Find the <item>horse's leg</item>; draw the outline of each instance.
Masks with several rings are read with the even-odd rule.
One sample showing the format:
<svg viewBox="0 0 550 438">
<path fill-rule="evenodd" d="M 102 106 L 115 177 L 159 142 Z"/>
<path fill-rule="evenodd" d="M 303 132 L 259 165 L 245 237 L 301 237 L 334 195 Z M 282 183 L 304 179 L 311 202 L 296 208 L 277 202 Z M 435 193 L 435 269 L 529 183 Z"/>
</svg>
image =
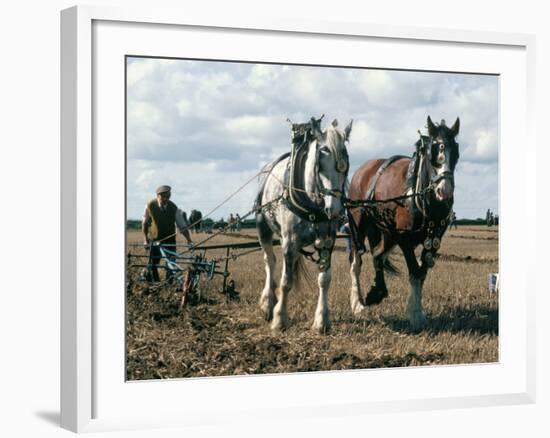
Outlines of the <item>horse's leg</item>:
<svg viewBox="0 0 550 438">
<path fill-rule="evenodd" d="M 410 324 L 415 330 L 423 327 L 426 323 L 426 318 L 422 308 L 422 288 L 426 276 L 427 270 L 424 266 L 419 266 L 419 265 L 414 252 L 414 247 L 408 242 L 403 242 L 400 245 L 404 255 L 409 273 L 410 291 L 407 307 L 407 314 Z"/>
<path fill-rule="evenodd" d="M 384 264 L 387 254 L 383 253 L 373 257 L 373 264 L 375 271 L 375 284 L 371 286 L 364 303 L 368 306 L 378 304 L 388 295 L 387 286 L 386 288 L 384 273 Z"/>
<path fill-rule="evenodd" d="M 262 243 L 262 247 L 264 251 L 264 257 L 266 277 L 265 285 L 260 298 L 260 307 L 264 314 L 266 320 L 270 321 L 273 316 L 273 310 L 276 300 L 274 291 L 275 287 L 274 274 L 276 262 L 276 258 L 274 252 L 273 247 L 271 243 Z"/>
<path fill-rule="evenodd" d="M 362 264 L 362 257 L 354 247 L 351 254 L 351 263 L 350 271 L 351 279 L 351 283 L 352 283 L 350 295 L 350 301 L 351 309 L 354 315 L 358 316 L 365 308 L 362 296 L 360 284 L 360 276 Z"/>
<path fill-rule="evenodd" d="M 280 286 L 278 290 L 277 302 L 273 310 L 273 318 L 271 328 L 274 330 L 285 330 L 288 326 L 289 321 L 288 319 L 287 306 L 288 294 L 292 287 L 295 271 L 296 258 L 297 256 L 296 252 L 292 249 L 288 238 L 282 237 L 283 263 Z"/>
<path fill-rule="evenodd" d="M 384 276 L 384 264 L 390 250 L 394 245 L 394 243 L 389 241 L 389 237 L 385 236 L 374 224 L 369 223 L 367 226 L 367 235 L 372 256 L 373 264 L 375 272 L 375 284 L 370 289 L 366 297 L 365 302 L 366 306 L 379 304 L 388 294 Z"/>
<path fill-rule="evenodd" d="M 330 327 L 329 311 L 328 306 L 328 296 L 331 280 L 331 268 L 330 265 L 327 269 L 319 273 L 318 278 L 319 293 L 318 302 L 315 314 L 315 317 L 312 328 L 321 334 L 327 333 Z"/>
<path fill-rule="evenodd" d="M 275 287 L 274 274 L 276 262 L 276 258 L 274 252 L 272 243 L 273 233 L 265 221 L 259 215 L 257 218 L 257 228 L 261 244 L 264 254 L 265 269 L 266 275 L 265 284 L 260 297 L 260 307 L 267 321 L 271 321 L 273 314 L 273 310 L 276 300 L 274 291 Z"/>
</svg>

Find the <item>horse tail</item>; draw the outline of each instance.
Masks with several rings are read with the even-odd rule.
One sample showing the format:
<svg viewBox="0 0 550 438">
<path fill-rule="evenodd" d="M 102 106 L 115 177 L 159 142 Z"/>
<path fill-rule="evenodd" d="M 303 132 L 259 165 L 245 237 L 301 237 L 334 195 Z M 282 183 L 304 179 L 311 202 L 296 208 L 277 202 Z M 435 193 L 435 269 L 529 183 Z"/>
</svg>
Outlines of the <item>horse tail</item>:
<svg viewBox="0 0 550 438">
<path fill-rule="evenodd" d="M 389 254 L 386 258 L 385 256 L 383 262 L 383 267 L 384 271 L 388 273 L 389 275 L 393 275 L 396 276 L 400 274 L 400 270 L 396 267 L 390 259 L 390 258 Z"/>
<path fill-rule="evenodd" d="M 312 279 L 307 268 L 305 258 L 303 254 L 299 254 L 295 263 L 295 268 L 293 274 L 293 288 L 298 289 L 303 285 L 305 280 L 305 284 L 311 284 Z"/>
</svg>

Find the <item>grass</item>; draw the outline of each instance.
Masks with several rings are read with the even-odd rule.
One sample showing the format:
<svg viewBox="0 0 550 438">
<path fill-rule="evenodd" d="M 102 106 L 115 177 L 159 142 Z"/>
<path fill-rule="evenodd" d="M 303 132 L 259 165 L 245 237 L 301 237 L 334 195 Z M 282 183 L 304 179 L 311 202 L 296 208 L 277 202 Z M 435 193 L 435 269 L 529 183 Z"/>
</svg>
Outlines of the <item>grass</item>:
<svg viewBox="0 0 550 438">
<path fill-rule="evenodd" d="M 317 300 L 316 279 L 316 266 L 308 263 L 308 276 L 313 280 L 290 292 L 289 301 L 290 327 L 285 333 L 273 333 L 259 311 L 258 300 L 265 279 L 262 252 L 252 253 L 230 263 L 230 271 L 241 297 L 240 302 L 227 302 L 221 293 L 222 279 L 201 280 L 201 299 L 182 311 L 178 309 L 180 296 L 172 287 L 148 288 L 146 284 L 138 281 L 138 270 L 130 268 L 127 295 L 127 377 L 131 380 L 348 369 L 498 362 L 498 294 L 488 293 L 487 274 L 498 271 L 498 234 L 495 230 L 477 226 L 462 226 L 445 234 L 437 264 L 429 273 L 424 286 L 423 303 L 428 319 L 428 325 L 421 331 L 412 330 L 405 316 L 405 307 L 408 294 L 408 282 L 404 260 L 397 250 L 393 258 L 402 274 L 394 277 L 387 276 L 389 295 L 380 305 L 371 307 L 359 318 L 352 316 L 349 304 L 350 281 L 344 243 L 340 240 L 333 256 L 333 275 L 330 299 L 332 329 L 328 335 L 320 336 L 310 330 Z M 221 235 L 208 243 L 243 242 L 247 235 L 254 239 L 253 230 L 244 230 L 241 236 Z M 362 277 L 363 290 L 368 290 L 373 277 L 370 256 L 365 254 Z M 129 243 L 141 241 L 139 232 L 129 231 Z M 209 257 L 224 255 L 222 251 L 212 251 Z M 193 235 L 196 243 L 205 235 Z M 277 260 L 282 260 L 277 248 Z M 277 277 L 281 274 L 278 262 Z"/>
</svg>

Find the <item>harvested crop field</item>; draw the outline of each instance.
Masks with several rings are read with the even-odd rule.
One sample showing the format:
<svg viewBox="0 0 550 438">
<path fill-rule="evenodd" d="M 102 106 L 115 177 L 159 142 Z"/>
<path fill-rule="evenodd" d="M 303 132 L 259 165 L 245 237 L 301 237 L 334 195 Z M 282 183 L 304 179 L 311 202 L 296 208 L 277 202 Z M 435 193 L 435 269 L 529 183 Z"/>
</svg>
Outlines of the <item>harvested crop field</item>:
<svg viewBox="0 0 550 438">
<path fill-rule="evenodd" d="M 389 295 L 381 304 L 368 308 L 359 318 L 352 315 L 349 303 L 350 277 L 344 241 L 338 241 L 332 260 L 333 272 L 329 301 L 332 325 L 330 333 L 323 336 L 310 330 L 317 301 L 316 266 L 307 262 L 309 276 L 299 289 L 292 289 L 289 298 L 290 328 L 282 333 L 273 333 L 259 310 L 258 301 L 264 280 L 264 266 L 262 252 L 254 252 L 230 262 L 230 272 L 240 294 L 240 301 L 228 301 L 222 293 L 222 277 L 216 276 L 213 280 L 201 279 L 199 296 L 180 311 L 179 306 L 181 294 L 169 285 L 153 286 L 138 280 L 140 270 L 129 268 L 127 294 L 127 379 L 132 380 L 367 368 L 498 362 L 498 293 L 489 293 L 487 277 L 490 272 L 498 272 L 498 233 L 495 228 L 464 226 L 446 232 L 436 265 L 429 273 L 424 286 L 423 302 L 428 322 L 423 330 L 413 332 L 405 316 L 408 282 L 404 259 L 397 250 L 392 259 L 402 273 L 398 276 L 387 276 Z M 218 236 L 209 243 L 242 242 L 255 239 L 254 230 L 245 230 L 240 233 Z M 362 280 L 363 290 L 368 290 L 373 278 L 370 255 L 365 254 Z M 136 231 L 128 231 L 128 243 L 139 243 L 142 235 Z M 225 255 L 222 249 L 209 252 L 208 257 Z M 193 239 L 197 243 L 207 235 L 193 234 Z M 280 251 L 276 248 L 277 259 L 281 260 Z M 281 272 L 278 262 L 277 275 Z"/>
</svg>

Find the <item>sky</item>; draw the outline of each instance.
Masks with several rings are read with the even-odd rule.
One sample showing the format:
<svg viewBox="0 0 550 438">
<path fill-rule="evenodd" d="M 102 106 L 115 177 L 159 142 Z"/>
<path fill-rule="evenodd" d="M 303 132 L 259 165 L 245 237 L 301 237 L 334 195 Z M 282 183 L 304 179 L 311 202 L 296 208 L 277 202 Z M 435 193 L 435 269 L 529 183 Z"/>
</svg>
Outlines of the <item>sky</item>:
<svg viewBox="0 0 550 438">
<path fill-rule="evenodd" d="M 459 219 L 484 217 L 487 209 L 498 211 L 498 77 L 486 75 L 284 65 L 128 57 L 127 62 L 127 218 L 141 219 L 146 201 L 154 197 L 156 186 L 167 184 L 172 187 L 172 200 L 188 214 L 192 208 L 208 213 L 235 192 L 267 163 L 290 150 L 290 126 L 287 121 L 302 122 L 324 114 L 323 128 L 336 118 L 342 130 L 353 118 L 353 126 L 348 147 L 350 159 L 350 177 L 359 166 L 370 159 L 389 157 L 396 154 L 412 155 L 419 130 L 426 134 L 426 119 L 429 114 L 435 123 L 444 118 L 450 127 L 459 116 L 461 122 L 459 136 L 460 158 L 455 174 L 455 211 Z M 227 217 L 230 212 L 242 215 L 251 211 L 258 183 L 254 180 L 211 215 L 213 219 Z"/>
</svg>

